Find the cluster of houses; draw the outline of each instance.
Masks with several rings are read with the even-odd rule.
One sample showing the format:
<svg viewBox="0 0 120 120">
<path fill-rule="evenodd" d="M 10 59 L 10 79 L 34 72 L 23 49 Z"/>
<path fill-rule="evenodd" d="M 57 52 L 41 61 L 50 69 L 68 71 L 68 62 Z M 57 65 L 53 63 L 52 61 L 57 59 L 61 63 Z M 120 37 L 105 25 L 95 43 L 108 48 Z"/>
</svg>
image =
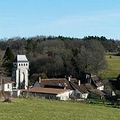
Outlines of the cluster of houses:
<svg viewBox="0 0 120 120">
<path fill-rule="evenodd" d="M 24 55 L 17 55 L 13 63 L 13 69 L 12 76 L 12 80 L 10 80 L 6 78 L 4 78 L 1 80 L 0 89 L 6 92 L 10 92 L 12 96 L 15 96 L 28 95 L 43 98 L 49 99 L 68 100 L 75 99 L 79 100 L 84 99 L 82 100 L 87 99 L 90 94 L 93 93 L 99 94 L 100 96 L 104 95 L 103 89 L 104 91 L 104 86 L 100 79 L 95 75 L 92 75 L 86 74 L 85 79 L 86 77 L 86 82 L 83 83 L 81 80 L 77 80 L 76 78 L 71 78 L 73 77 L 69 76 L 66 78 L 61 78 L 41 79 L 40 75 L 33 86 L 28 87 L 29 79 L 28 80 L 29 70 L 29 62 L 26 56 Z"/>
</svg>

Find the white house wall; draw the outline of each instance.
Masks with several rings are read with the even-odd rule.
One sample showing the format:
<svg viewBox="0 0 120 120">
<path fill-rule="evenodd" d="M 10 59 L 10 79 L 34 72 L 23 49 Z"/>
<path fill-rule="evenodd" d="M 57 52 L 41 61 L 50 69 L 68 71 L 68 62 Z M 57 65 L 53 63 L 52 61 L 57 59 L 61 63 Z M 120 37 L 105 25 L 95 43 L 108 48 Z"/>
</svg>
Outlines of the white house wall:
<svg viewBox="0 0 120 120">
<path fill-rule="evenodd" d="M 55 96 L 61 100 L 69 100 L 71 95 L 72 95 L 73 91 L 72 90 L 66 91 Z"/>
<path fill-rule="evenodd" d="M 99 87 L 96 88 L 101 91 L 104 90 L 104 86 L 101 86 Z"/>
<path fill-rule="evenodd" d="M 88 93 L 81 93 L 80 91 L 76 90 L 75 89 L 75 94 L 74 95 L 79 99 L 87 99 L 88 95 Z"/>
<path fill-rule="evenodd" d="M 82 94 L 81 95 L 82 100 L 83 99 L 87 99 L 88 95 L 88 93 L 84 93 Z"/>
<path fill-rule="evenodd" d="M 4 85 L 4 91 L 8 91 L 11 92 L 12 90 L 12 83 L 7 83 L 5 84 Z"/>
</svg>

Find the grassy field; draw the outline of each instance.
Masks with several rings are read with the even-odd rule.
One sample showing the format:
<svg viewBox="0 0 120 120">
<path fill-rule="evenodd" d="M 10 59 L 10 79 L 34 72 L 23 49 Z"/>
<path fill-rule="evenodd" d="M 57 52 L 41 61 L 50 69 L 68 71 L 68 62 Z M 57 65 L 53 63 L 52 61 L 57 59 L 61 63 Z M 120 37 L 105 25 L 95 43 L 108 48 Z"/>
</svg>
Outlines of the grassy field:
<svg viewBox="0 0 120 120">
<path fill-rule="evenodd" d="M 107 79 L 116 78 L 120 73 L 120 56 L 107 55 L 106 58 L 107 62 L 107 66 L 106 70 L 101 73 L 100 75 L 103 79 Z M 110 58 L 110 56 L 111 56 L 111 57 Z"/>
<path fill-rule="evenodd" d="M 39 99 L 16 99 L 11 103 L 6 103 L 0 102 L 0 120 L 119 120 L 120 118 L 120 109 L 96 105 L 87 104 L 79 103 L 68 102 L 58 101 L 39 100 L 37 100 Z"/>
</svg>

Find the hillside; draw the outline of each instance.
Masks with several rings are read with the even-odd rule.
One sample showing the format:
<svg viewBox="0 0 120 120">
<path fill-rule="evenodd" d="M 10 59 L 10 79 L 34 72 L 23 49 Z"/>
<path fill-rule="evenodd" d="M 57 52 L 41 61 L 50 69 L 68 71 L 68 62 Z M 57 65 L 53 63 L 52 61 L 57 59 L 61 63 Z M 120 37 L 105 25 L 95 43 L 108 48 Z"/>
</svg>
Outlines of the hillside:
<svg viewBox="0 0 120 120">
<path fill-rule="evenodd" d="M 106 56 L 107 64 L 107 68 L 102 72 L 100 76 L 104 79 L 109 79 L 116 78 L 120 73 L 120 56 L 108 55 Z"/>
<path fill-rule="evenodd" d="M 53 101 L 33 99 L 16 99 L 11 103 L 5 103 L 1 102 L 0 105 L 0 120 L 57 120 L 55 119 L 60 120 L 118 120 L 119 117 L 120 119 L 120 109 L 113 108 L 109 107 L 95 105 L 79 103 L 73 102 L 75 103 L 69 102 L 57 101 Z"/>
</svg>

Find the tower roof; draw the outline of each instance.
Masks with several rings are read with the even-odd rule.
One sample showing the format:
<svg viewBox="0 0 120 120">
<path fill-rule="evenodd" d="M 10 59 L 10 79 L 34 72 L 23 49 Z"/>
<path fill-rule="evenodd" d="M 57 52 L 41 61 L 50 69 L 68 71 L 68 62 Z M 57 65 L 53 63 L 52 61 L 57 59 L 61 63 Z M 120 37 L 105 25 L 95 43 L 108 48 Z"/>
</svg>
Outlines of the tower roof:
<svg viewBox="0 0 120 120">
<path fill-rule="evenodd" d="M 28 60 L 26 56 L 27 55 L 17 55 L 14 61 L 15 62 L 28 62 Z"/>
</svg>

